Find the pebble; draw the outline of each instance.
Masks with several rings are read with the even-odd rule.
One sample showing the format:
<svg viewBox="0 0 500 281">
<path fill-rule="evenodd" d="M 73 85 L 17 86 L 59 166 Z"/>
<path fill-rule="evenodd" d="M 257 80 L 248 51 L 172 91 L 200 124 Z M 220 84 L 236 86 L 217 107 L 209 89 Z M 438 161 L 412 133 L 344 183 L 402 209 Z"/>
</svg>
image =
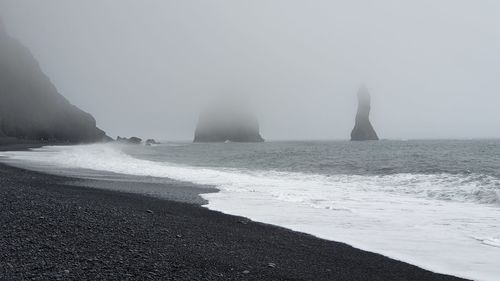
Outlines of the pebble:
<svg viewBox="0 0 500 281">
<path fill-rule="evenodd" d="M 296 273 L 305 280 L 317 280 L 322 276 L 345 280 L 356 280 L 385 279 L 387 273 L 407 272 L 409 280 L 431 280 L 434 276 L 403 264 L 366 255 L 353 249 L 336 255 L 318 245 L 326 245 L 307 236 L 261 225 L 255 225 L 244 232 L 224 232 L 236 223 L 253 225 L 253 221 L 213 214 L 200 208 L 172 202 L 161 203 L 165 210 L 152 204 L 148 205 L 156 210 L 150 220 L 144 202 L 149 202 L 147 197 L 121 202 L 110 196 L 98 196 L 101 191 L 53 188 L 52 176 L 43 176 L 44 180 L 37 188 L 27 186 L 19 177 L 20 172 L 6 173 L 15 170 L 0 165 L 0 213 L 13 212 L 16 216 L 15 220 L 8 216 L 0 216 L 0 242 L 2 250 L 0 254 L 0 279 L 17 280 L 65 280 L 75 278 L 85 280 L 169 279 L 202 280 L 201 274 L 217 279 L 257 279 L 275 275 L 282 278 L 293 278 Z M 351 263 L 365 259 L 367 266 L 378 265 L 389 272 L 379 272 L 376 267 L 360 274 L 352 270 L 353 278 L 341 278 L 350 276 Z M 190 258 L 190 253 L 207 254 L 200 260 Z M 187 264 L 176 270 L 172 264 L 183 260 Z M 16 199 L 12 192 L 27 194 L 23 199 Z M 344 248 L 335 244 L 326 244 L 333 249 Z M 116 205 L 120 207 L 116 214 L 110 209 Z M 20 185 L 4 184 L 8 179 Z M 30 204 L 31 199 L 38 203 L 34 209 Z M 222 228 L 212 227 L 212 223 L 219 223 Z M 320 257 L 319 264 L 310 258 Z M 288 259 L 270 258 L 283 255 Z M 49 226 L 45 222 L 55 222 L 54 226 Z M 280 241 L 274 246 L 266 247 L 276 241 Z M 188 233 L 185 238 L 179 233 Z M 263 238 L 269 243 L 260 243 Z M 92 255 L 99 255 L 97 260 Z M 252 268 L 249 264 L 258 265 Z"/>
</svg>

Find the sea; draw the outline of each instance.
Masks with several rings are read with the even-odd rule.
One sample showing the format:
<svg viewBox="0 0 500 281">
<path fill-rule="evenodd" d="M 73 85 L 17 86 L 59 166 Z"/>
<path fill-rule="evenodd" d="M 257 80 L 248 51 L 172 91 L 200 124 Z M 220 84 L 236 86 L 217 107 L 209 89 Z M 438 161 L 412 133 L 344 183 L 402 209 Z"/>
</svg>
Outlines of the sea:
<svg viewBox="0 0 500 281">
<path fill-rule="evenodd" d="M 374 252 L 436 272 L 477 280 L 500 280 L 500 140 L 411 140 L 407 141 L 386 140 L 375 142 L 321 141 L 273 141 L 261 143 L 228 143 L 204 144 L 185 142 L 168 142 L 156 146 L 128 145 L 114 143 L 71 146 L 48 146 L 28 151 L 0 152 L 0 161 L 30 169 L 51 173 L 103 179 L 108 176 L 115 179 L 120 176 L 138 181 L 176 181 L 192 183 L 204 187 L 216 187 L 219 192 L 200 195 L 207 200 L 206 208 L 310 234 L 325 239 L 343 242 L 361 249 Z"/>
</svg>

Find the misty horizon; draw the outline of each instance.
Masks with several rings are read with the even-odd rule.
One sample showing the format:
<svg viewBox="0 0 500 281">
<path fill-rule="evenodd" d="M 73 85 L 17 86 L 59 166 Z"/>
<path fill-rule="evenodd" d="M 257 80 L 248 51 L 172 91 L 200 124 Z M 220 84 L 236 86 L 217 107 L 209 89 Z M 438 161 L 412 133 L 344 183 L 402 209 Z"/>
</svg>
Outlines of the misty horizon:
<svg viewBox="0 0 500 281">
<path fill-rule="evenodd" d="M 366 84 L 372 96 L 371 122 L 381 139 L 460 139 L 499 138 L 500 86 L 495 80 L 500 68 L 500 34 L 497 30 L 500 22 L 495 13 L 500 4 L 484 1 L 474 3 L 466 1 L 421 1 L 414 3 L 356 1 L 347 3 L 284 1 L 252 2 L 216 1 L 212 2 L 192 1 L 175 2 L 151 1 L 146 4 L 130 1 L 83 2 L 68 1 L 22 1 L 0 0 L 0 17 L 8 33 L 29 48 L 45 73 L 60 92 L 73 104 L 92 114 L 100 127 L 111 136 L 135 136 L 165 140 L 192 140 L 199 115 L 207 104 L 224 95 L 238 96 L 249 101 L 259 121 L 262 135 L 266 140 L 347 140 L 353 127 L 357 108 L 356 94 L 361 84 Z"/>
<path fill-rule="evenodd" d="M 500 1 L 483 0 L 351 0 L 146 0 L 0 0 L 0 221 L 2 225 L 0 279 L 115 280 L 400 280 L 500 280 L 500 84 L 498 78 L 500 71 Z"/>
</svg>

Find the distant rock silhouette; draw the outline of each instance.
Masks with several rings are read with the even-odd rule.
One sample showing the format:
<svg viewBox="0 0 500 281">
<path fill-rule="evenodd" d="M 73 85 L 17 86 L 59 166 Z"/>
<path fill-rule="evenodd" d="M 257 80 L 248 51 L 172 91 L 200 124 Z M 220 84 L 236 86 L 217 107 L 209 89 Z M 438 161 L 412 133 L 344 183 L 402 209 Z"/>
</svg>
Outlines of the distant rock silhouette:
<svg viewBox="0 0 500 281">
<path fill-rule="evenodd" d="M 137 137 L 129 137 L 131 138 L 122 137 L 118 136 L 117 139 L 118 143 L 119 142 L 130 144 L 140 144 L 142 143 L 142 139 Z"/>
<path fill-rule="evenodd" d="M 153 145 L 160 144 L 160 142 L 158 142 L 154 139 L 148 139 L 147 141 L 146 139 L 145 145 L 149 146 Z"/>
<path fill-rule="evenodd" d="M 39 141 L 70 142 L 74 143 L 83 142 L 94 142 L 108 139 L 104 132 L 96 127 L 96 121 L 91 115 L 70 104 L 64 97 L 59 94 L 49 79 L 43 72 L 29 50 L 16 40 L 8 35 L 0 20 L 0 137 L 5 136 L 20 140 Z"/>
<path fill-rule="evenodd" d="M 195 133 L 194 142 L 224 142 L 228 141 L 233 142 L 263 142 L 264 140 L 260 135 L 258 122 L 255 116 L 246 108 L 238 104 L 228 104 L 223 106 L 219 105 L 208 109 L 201 114 L 199 120 Z"/>
<path fill-rule="evenodd" d="M 356 117 L 355 126 L 351 133 L 351 141 L 358 141 L 379 140 L 378 136 L 370 122 L 369 117 L 371 106 L 371 99 L 370 94 L 368 90 L 364 85 L 358 90 L 358 109 Z"/>
</svg>

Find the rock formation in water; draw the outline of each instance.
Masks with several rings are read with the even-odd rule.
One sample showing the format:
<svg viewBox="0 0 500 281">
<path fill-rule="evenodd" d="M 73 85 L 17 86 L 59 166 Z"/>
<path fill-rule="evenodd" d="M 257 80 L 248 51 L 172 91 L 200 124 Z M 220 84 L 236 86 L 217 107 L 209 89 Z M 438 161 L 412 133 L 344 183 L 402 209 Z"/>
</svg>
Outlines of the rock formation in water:
<svg viewBox="0 0 500 281">
<path fill-rule="evenodd" d="M 224 142 L 228 141 L 233 142 L 263 142 L 264 140 L 260 135 L 258 122 L 256 118 L 248 109 L 243 106 L 235 104 L 228 104 L 226 105 L 219 105 L 208 109 L 201 114 L 196 128 L 194 142 Z"/>
<path fill-rule="evenodd" d="M 371 106 L 371 98 L 368 89 L 363 85 L 358 92 L 358 109 L 356 117 L 355 126 L 351 133 L 351 141 L 358 141 L 379 140 L 378 136 L 370 122 L 369 117 Z"/>
<path fill-rule="evenodd" d="M 19 140 L 65 142 L 77 143 L 82 142 L 93 142 L 108 139 L 104 132 L 96 127 L 96 121 L 91 115 L 70 104 L 64 97 L 60 95 L 49 79 L 42 71 L 37 62 L 28 49 L 15 39 L 7 34 L 0 20 L 0 136 L 14 138 Z"/>
<path fill-rule="evenodd" d="M 142 139 L 137 137 L 129 137 L 131 138 L 122 137 L 118 136 L 116 141 L 118 142 L 130 144 L 140 144 L 142 143 Z"/>
<path fill-rule="evenodd" d="M 154 139 L 149 139 L 145 141 L 145 145 L 147 145 L 148 146 L 161 144 L 162 143 L 158 142 Z"/>
</svg>

